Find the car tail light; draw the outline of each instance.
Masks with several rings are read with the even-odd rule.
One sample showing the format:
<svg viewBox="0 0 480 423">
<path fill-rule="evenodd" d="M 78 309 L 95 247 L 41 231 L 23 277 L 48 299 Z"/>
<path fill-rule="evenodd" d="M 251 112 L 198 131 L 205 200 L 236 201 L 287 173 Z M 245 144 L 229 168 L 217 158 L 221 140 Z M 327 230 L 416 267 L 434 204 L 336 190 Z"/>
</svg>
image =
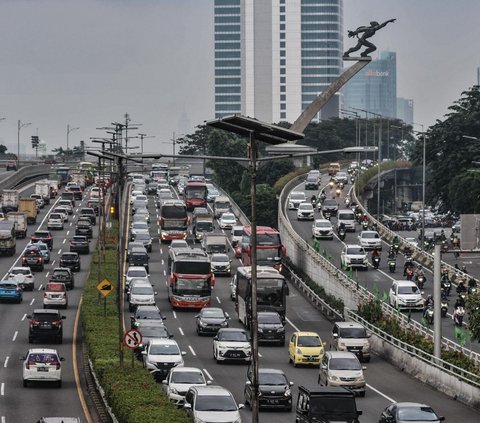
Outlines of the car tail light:
<svg viewBox="0 0 480 423">
<path fill-rule="evenodd" d="M 19 287 L 17 287 L 16 290 L 16 292 L 20 292 L 23 290 Z"/>
<path fill-rule="evenodd" d="M 61 320 L 57 320 L 59 321 L 52 321 L 52 325 L 56 326 L 60 326 L 61 324 Z"/>
<path fill-rule="evenodd" d="M 31 320 L 30 323 L 31 326 L 38 326 L 40 322 L 36 320 Z"/>
<path fill-rule="evenodd" d="M 32 366 L 35 366 L 36 364 L 36 362 L 34 361 L 27 361 L 26 365 L 26 369 L 29 369 L 31 365 Z"/>
<path fill-rule="evenodd" d="M 60 370 L 61 365 L 60 362 L 57 362 L 56 365 L 56 370 Z"/>
<path fill-rule="evenodd" d="M 45 291 L 44 293 L 44 298 L 47 298 L 48 296 L 48 295 Z"/>
<path fill-rule="evenodd" d="M 215 277 L 212 273 L 211 280 L 211 286 L 214 287 L 215 285 Z"/>
</svg>

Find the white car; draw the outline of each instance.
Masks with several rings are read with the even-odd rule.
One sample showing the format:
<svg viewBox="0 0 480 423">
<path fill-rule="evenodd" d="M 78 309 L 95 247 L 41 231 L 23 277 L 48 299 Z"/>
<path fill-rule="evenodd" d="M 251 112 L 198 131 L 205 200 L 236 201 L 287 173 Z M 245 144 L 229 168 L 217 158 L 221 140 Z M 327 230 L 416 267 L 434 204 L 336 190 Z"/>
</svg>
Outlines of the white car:
<svg viewBox="0 0 480 423">
<path fill-rule="evenodd" d="M 64 224 L 63 215 L 59 213 L 51 213 L 48 219 L 47 224 L 47 228 L 48 230 L 53 229 L 58 229 L 63 230 L 64 226 Z"/>
<path fill-rule="evenodd" d="M 230 229 L 237 224 L 236 216 L 232 213 L 223 213 L 220 218 L 219 223 L 220 228 L 223 229 Z"/>
<path fill-rule="evenodd" d="M 173 367 L 184 367 L 184 361 L 183 357 L 186 353 L 180 349 L 176 341 L 171 339 L 157 338 L 158 339 L 153 339 L 149 342 L 144 351 L 142 351 L 144 367 L 153 375 L 156 380 L 163 381 Z"/>
<path fill-rule="evenodd" d="M 368 270 L 368 260 L 367 255 L 363 247 L 359 245 L 348 244 L 344 246 L 344 247 L 341 253 L 341 263 L 343 268 L 349 268 L 362 267 L 366 270 Z"/>
<path fill-rule="evenodd" d="M 413 238 L 412 238 L 408 237 L 410 238 L 405 238 L 405 241 L 410 244 L 414 247 L 418 248 L 418 243 L 417 239 Z"/>
<path fill-rule="evenodd" d="M 141 279 L 145 281 L 150 283 L 149 276 L 150 276 L 146 270 L 144 266 L 132 266 L 128 267 L 127 272 L 125 275 L 125 288 L 127 292 L 129 289 L 130 284 L 133 279 Z"/>
<path fill-rule="evenodd" d="M 13 279 L 17 281 L 22 287 L 24 291 L 28 290 L 33 291 L 34 287 L 34 276 L 30 268 L 31 267 L 13 267 L 7 275 L 6 279 Z"/>
<path fill-rule="evenodd" d="M 138 195 L 144 195 L 143 191 L 139 190 L 133 190 L 130 195 L 130 204 L 134 204 L 133 203 Z"/>
<path fill-rule="evenodd" d="M 66 207 L 62 206 L 57 206 L 53 211 L 53 212 L 62 214 L 64 223 L 68 222 L 68 211 Z"/>
<path fill-rule="evenodd" d="M 211 382 L 206 380 L 204 373 L 201 369 L 193 367 L 175 367 L 170 370 L 167 378 L 162 381 L 167 397 L 176 405 L 183 405 L 185 400 L 185 396 L 189 388 L 193 386 L 206 386 L 211 384 Z"/>
<path fill-rule="evenodd" d="M 287 202 L 289 211 L 290 210 L 294 210 L 298 208 L 300 204 L 306 202 L 307 200 L 305 193 L 303 192 L 296 191 L 293 191 L 289 194 Z"/>
<path fill-rule="evenodd" d="M 136 307 L 139 305 L 155 305 L 155 295 L 157 294 L 153 289 L 152 284 L 141 279 L 131 283 L 128 291 L 129 311 L 131 312 L 135 311 Z"/>
<path fill-rule="evenodd" d="M 67 290 L 65 284 L 60 282 L 48 282 L 44 288 L 43 287 L 44 293 L 43 304 L 45 309 L 50 307 L 57 308 L 61 307 L 65 309 L 68 307 L 68 301 Z"/>
<path fill-rule="evenodd" d="M 393 307 L 400 309 L 423 309 L 424 305 L 424 299 L 420 290 L 417 286 L 413 281 L 405 280 L 394 280 L 390 289 L 389 294 L 389 304 Z"/>
<path fill-rule="evenodd" d="M 326 219 L 316 219 L 313 225 L 312 226 L 312 236 L 317 239 L 324 238 L 333 239 L 334 235 L 333 234 L 333 227 L 330 221 Z"/>
<path fill-rule="evenodd" d="M 304 202 L 304 203 L 299 204 L 297 211 L 297 220 L 314 220 L 314 208 L 312 204 L 308 202 Z"/>
<path fill-rule="evenodd" d="M 73 206 L 71 200 L 64 199 L 60 199 L 58 203 L 58 206 L 64 207 L 69 215 L 72 215 L 73 213 Z"/>
<path fill-rule="evenodd" d="M 247 331 L 243 329 L 233 328 L 221 328 L 213 339 L 213 356 L 217 362 L 232 360 L 235 361 L 240 361 L 251 362 L 251 349 L 250 338 Z"/>
<path fill-rule="evenodd" d="M 35 348 L 29 350 L 26 356 L 20 358 L 24 361 L 23 366 L 23 386 L 27 387 L 30 382 L 54 382 L 59 389 L 62 384 L 62 375 L 61 362 L 65 359 L 59 356 L 55 349 L 39 348 Z"/>
<path fill-rule="evenodd" d="M 231 263 L 232 261 L 227 254 L 221 253 L 216 253 L 211 255 L 211 270 L 216 276 L 221 274 L 231 276 Z"/>
<path fill-rule="evenodd" d="M 243 237 L 243 233 L 244 227 L 242 226 L 233 226 L 231 230 L 231 241 L 232 245 L 241 241 Z"/>
<path fill-rule="evenodd" d="M 382 241 L 377 231 L 365 230 L 367 231 L 362 231 L 358 236 L 359 243 L 365 250 L 377 248 L 378 250 L 382 250 Z"/>
<path fill-rule="evenodd" d="M 186 240 L 175 239 L 177 240 L 172 240 L 169 246 L 170 249 L 187 248 L 189 248 L 189 246 Z"/>
</svg>

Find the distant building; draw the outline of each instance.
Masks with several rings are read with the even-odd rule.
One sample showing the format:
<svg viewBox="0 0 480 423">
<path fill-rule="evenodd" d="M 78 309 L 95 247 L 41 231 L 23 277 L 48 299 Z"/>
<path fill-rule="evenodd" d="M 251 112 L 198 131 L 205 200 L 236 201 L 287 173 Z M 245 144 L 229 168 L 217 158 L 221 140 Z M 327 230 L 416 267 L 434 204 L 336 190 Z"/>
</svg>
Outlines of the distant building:
<svg viewBox="0 0 480 423">
<path fill-rule="evenodd" d="M 295 121 L 305 107 L 335 79 L 342 72 L 343 34 L 343 0 L 214 0 L 215 76 L 215 117 L 239 113 L 268 122 Z M 322 110 L 320 118 L 339 117 L 339 96 L 335 95 Z"/>
<path fill-rule="evenodd" d="M 397 118 L 403 120 L 406 124 L 413 125 L 414 119 L 414 103 L 413 99 L 407 99 L 399 97 L 397 99 Z"/>
<path fill-rule="evenodd" d="M 365 67 L 347 83 L 344 92 L 345 96 L 344 99 L 346 108 L 356 108 L 365 110 L 386 117 L 397 118 L 397 86 L 396 63 L 396 53 L 387 51 L 380 53 L 379 58 L 374 60 Z"/>
</svg>

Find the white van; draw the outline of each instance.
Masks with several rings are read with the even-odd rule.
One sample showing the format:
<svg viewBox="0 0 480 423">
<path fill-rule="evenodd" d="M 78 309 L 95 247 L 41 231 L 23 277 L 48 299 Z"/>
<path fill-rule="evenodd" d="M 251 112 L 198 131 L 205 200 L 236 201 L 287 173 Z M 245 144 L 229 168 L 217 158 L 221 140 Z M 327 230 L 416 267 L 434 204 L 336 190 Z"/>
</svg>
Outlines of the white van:
<svg viewBox="0 0 480 423">
<path fill-rule="evenodd" d="M 339 225 L 343 222 L 347 231 L 355 232 L 355 215 L 353 211 L 349 209 L 343 209 L 338 211 L 337 215 L 338 225 Z"/>
<path fill-rule="evenodd" d="M 231 204 L 229 198 L 225 196 L 217 196 L 214 200 L 214 206 L 213 208 L 215 217 L 220 218 L 223 213 L 227 213 L 231 211 Z"/>
</svg>

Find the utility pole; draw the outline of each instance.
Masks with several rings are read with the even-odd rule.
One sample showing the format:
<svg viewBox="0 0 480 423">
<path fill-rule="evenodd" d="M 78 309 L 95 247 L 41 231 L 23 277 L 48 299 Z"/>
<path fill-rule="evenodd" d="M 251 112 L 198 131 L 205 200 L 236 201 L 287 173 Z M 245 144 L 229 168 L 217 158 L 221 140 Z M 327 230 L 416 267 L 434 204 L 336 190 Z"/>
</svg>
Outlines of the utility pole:
<svg viewBox="0 0 480 423">
<path fill-rule="evenodd" d="M 31 125 L 31 123 L 22 123 L 21 120 L 18 120 L 17 131 L 17 170 L 19 170 L 20 166 L 20 130 L 24 127 Z"/>
<path fill-rule="evenodd" d="M 69 124 L 67 124 L 66 141 L 66 150 L 67 156 L 69 153 L 69 135 L 70 133 L 79 129 L 81 128 L 77 127 L 71 128 Z"/>
</svg>

